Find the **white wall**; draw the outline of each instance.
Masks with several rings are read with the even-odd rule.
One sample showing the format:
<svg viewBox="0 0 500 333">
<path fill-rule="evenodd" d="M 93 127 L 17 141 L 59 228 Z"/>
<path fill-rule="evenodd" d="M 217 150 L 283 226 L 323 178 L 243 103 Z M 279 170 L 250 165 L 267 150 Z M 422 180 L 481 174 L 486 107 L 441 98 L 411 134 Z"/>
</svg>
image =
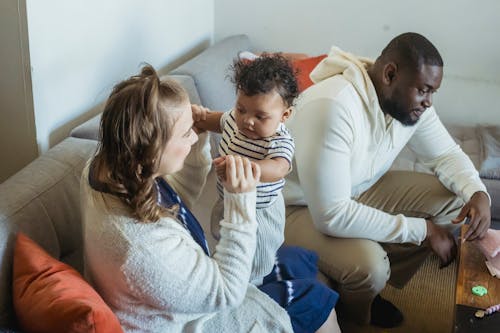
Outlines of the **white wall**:
<svg viewBox="0 0 500 333">
<path fill-rule="evenodd" d="M 0 110 L 0 183 L 34 159 L 38 154 L 35 136 L 35 129 L 31 89 L 28 41 L 28 34 L 26 28 L 26 12 L 23 0 L 1 0 L 0 5 Z"/>
<path fill-rule="evenodd" d="M 97 113 L 96 105 L 106 99 L 115 83 L 139 71 L 141 62 L 147 62 L 158 69 L 164 67 L 170 69 L 207 47 L 212 41 L 214 21 L 213 0 L 151 0 L 147 1 L 131 0 L 77 0 L 73 1 L 61 0 L 26 0 L 28 17 L 29 42 L 32 74 L 36 136 L 40 151 L 43 152 L 67 136 L 72 128 Z"/>
<path fill-rule="evenodd" d="M 409 31 L 419 32 L 431 40 L 441 52 L 445 62 L 445 76 L 440 90 L 435 97 L 435 106 L 444 121 L 450 123 L 489 123 L 500 124 L 500 43 L 500 1 L 494 0 L 471 1 L 467 0 L 424 0 L 415 2 L 395 0 L 369 1 L 311 0 L 307 1 L 289 0 L 215 0 L 215 42 L 231 34 L 247 33 L 257 50 L 303 52 L 315 55 L 327 52 L 331 45 L 337 45 L 350 52 L 375 58 L 386 44 L 396 35 Z"/>
</svg>

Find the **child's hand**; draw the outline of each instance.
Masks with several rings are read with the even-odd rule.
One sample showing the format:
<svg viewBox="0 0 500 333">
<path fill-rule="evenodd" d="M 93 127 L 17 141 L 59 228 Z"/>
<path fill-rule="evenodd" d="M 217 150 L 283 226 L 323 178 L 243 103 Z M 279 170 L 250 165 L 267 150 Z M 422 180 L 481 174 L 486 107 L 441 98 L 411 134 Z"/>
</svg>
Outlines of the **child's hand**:
<svg viewBox="0 0 500 333">
<path fill-rule="evenodd" d="M 207 108 L 203 106 L 194 104 L 191 104 L 192 113 L 194 124 L 194 128 L 195 130 L 198 134 L 204 131 L 205 129 L 198 125 L 207 119 L 207 113 L 211 111 Z"/>
<path fill-rule="evenodd" d="M 226 156 L 219 156 L 213 160 L 217 177 L 222 181 L 225 181 L 226 179 Z"/>
<path fill-rule="evenodd" d="M 202 121 L 206 120 L 207 114 L 207 113 L 211 111 L 207 108 L 203 106 L 195 104 L 191 104 L 192 113 L 194 122 Z"/>
<path fill-rule="evenodd" d="M 223 180 L 223 185 L 228 192 L 237 193 L 241 193 L 254 191 L 260 179 L 260 166 L 248 159 L 249 158 L 238 156 L 228 155 L 225 159 L 226 169 L 226 174 L 224 182 Z"/>
</svg>

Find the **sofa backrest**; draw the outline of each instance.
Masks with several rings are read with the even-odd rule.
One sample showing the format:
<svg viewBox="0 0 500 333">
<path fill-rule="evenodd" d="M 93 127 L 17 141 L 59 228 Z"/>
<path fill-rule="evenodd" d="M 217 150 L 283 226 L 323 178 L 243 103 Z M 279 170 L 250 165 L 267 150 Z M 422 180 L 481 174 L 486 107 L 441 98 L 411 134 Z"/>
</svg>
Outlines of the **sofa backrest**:
<svg viewBox="0 0 500 333">
<path fill-rule="evenodd" d="M 0 185 L 0 328 L 13 326 L 14 315 L 12 301 L 12 273 L 13 251 L 16 233 L 21 231 L 30 237 L 53 256 L 69 264 L 82 273 L 83 265 L 82 233 L 80 219 L 79 185 L 81 172 L 86 162 L 94 153 L 97 145 L 97 141 L 74 138 L 67 138 L 48 151 Z"/>
<path fill-rule="evenodd" d="M 197 104 L 201 104 L 213 110 L 226 111 L 234 105 L 236 95 L 235 90 L 228 77 L 228 71 L 233 59 L 237 57 L 238 52 L 251 49 L 249 38 L 245 35 L 239 35 L 226 38 L 208 48 L 190 60 L 178 67 L 162 78 L 169 77 L 179 82 L 187 91 L 189 95 L 191 103 Z M 98 140 L 99 125 L 101 114 L 100 114 L 72 130 L 70 136 L 74 137 Z M 105 104 L 101 104 L 102 109 Z"/>
<path fill-rule="evenodd" d="M 180 66 L 169 73 L 169 75 L 179 74 L 192 76 L 193 78 L 202 104 L 210 109 L 220 111 L 225 111 L 234 106 L 236 95 L 234 85 L 229 81 L 230 66 L 241 51 L 251 51 L 251 46 L 249 37 L 245 35 L 234 35 L 226 38 L 214 44 L 195 57 Z"/>
</svg>

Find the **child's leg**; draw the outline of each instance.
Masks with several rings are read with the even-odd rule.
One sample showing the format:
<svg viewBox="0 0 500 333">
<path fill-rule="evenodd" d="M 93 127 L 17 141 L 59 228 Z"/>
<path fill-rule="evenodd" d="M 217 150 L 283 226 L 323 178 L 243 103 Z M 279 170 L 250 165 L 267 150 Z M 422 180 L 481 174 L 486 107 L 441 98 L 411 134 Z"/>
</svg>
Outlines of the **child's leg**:
<svg viewBox="0 0 500 333">
<path fill-rule="evenodd" d="M 276 258 L 276 253 L 284 241 L 285 212 L 284 201 L 281 192 L 277 199 L 270 207 L 257 209 L 256 216 L 258 225 L 257 232 L 257 245 L 252 268 L 251 278 L 250 280 L 257 285 L 261 283 L 264 276 L 268 275 L 272 271 Z"/>
<path fill-rule="evenodd" d="M 332 309 L 328 318 L 318 330 L 316 330 L 316 333 L 341 333 L 341 330 L 339 326 L 337 318 L 335 309 Z"/>
</svg>

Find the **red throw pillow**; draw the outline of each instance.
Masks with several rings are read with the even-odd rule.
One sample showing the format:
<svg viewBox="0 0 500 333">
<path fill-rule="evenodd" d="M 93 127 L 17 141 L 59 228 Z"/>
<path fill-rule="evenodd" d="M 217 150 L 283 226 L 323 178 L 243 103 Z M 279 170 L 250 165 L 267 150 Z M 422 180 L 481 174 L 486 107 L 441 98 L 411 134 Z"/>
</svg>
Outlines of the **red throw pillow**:
<svg viewBox="0 0 500 333">
<path fill-rule="evenodd" d="M 24 332 L 55 332 L 74 333 L 91 332 L 96 333 L 103 332 L 123 332 L 116 316 L 97 293 L 83 278 L 75 269 L 53 258 L 32 240 L 22 233 L 18 233 L 14 250 L 13 271 L 13 302 L 19 324 Z"/>
<path fill-rule="evenodd" d="M 299 92 L 301 92 L 309 87 L 314 83 L 309 79 L 309 75 L 313 69 L 317 66 L 320 61 L 324 59 L 328 55 L 325 54 L 317 56 L 300 59 L 292 60 L 292 65 L 294 69 L 298 71 L 297 76 L 297 80 Z"/>
</svg>

